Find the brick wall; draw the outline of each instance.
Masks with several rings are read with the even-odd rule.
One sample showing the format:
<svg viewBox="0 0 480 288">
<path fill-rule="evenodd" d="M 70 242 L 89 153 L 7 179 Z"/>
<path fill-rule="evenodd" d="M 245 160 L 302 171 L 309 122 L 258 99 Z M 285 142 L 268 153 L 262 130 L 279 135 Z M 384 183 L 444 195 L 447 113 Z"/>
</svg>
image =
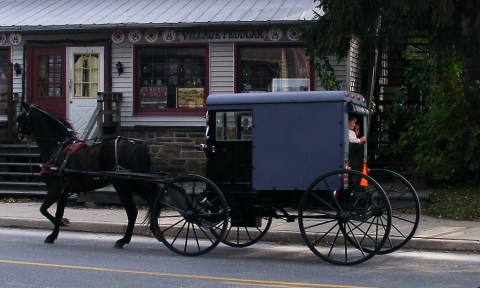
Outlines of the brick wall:
<svg viewBox="0 0 480 288">
<path fill-rule="evenodd" d="M 123 129 L 122 134 L 127 137 L 142 139 L 156 143 L 149 144 L 152 160 L 152 172 L 158 172 L 181 173 L 191 173 L 195 174 L 206 175 L 206 159 L 204 153 L 201 149 L 194 149 L 186 147 L 180 147 L 180 145 L 189 146 L 194 146 L 198 147 L 205 142 L 205 127 L 158 127 L 152 128 L 148 127 L 146 128 L 136 128 L 129 130 Z"/>
</svg>

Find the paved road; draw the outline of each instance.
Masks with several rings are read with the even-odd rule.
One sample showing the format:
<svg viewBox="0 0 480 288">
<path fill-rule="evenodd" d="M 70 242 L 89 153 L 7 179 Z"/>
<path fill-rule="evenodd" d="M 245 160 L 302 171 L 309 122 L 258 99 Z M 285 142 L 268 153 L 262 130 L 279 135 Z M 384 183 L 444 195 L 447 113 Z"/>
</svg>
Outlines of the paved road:
<svg viewBox="0 0 480 288">
<path fill-rule="evenodd" d="M 480 283 L 479 269 L 480 255 L 470 253 L 448 252 L 426 252 L 408 249 L 386 255 L 377 256 L 367 262 L 354 266 L 338 266 L 330 264 L 313 255 L 304 245 L 278 245 L 264 242 L 247 248 L 234 248 L 221 245 L 207 254 L 197 257 L 185 257 L 173 253 L 153 238 L 137 236 L 131 244 L 122 249 L 113 249 L 112 244 L 120 235 L 114 234 L 64 231 L 55 244 L 42 244 L 43 238 L 48 231 L 37 229 L 0 228 L 0 276 L 2 280 L 1 287 L 90 287 L 253 287 L 334 287 L 338 288 L 383 287 L 478 287 Z"/>
</svg>

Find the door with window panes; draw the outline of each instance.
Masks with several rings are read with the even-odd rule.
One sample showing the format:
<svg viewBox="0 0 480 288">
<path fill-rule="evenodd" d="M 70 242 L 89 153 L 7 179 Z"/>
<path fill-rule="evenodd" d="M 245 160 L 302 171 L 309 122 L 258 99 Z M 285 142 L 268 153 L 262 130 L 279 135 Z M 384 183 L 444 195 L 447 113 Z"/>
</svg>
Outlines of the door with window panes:
<svg viewBox="0 0 480 288">
<path fill-rule="evenodd" d="M 50 113 L 58 117 L 66 118 L 66 96 L 67 98 L 65 75 L 65 60 L 66 56 L 65 51 L 65 47 L 33 47 L 30 54 L 31 58 L 29 70 L 27 75 L 31 75 L 27 93 L 27 100 L 41 107 Z"/>
<path fill-rule="evenodd" d="M 67 86 L 68 94 L 68 116 L 70 121 L 80 136 L 83 133 L 97 106 L 97 92 L 103 92 L 104 82 L 104 47 L 70 47 L 67 49 L 68 61 Z"/>
</svg>

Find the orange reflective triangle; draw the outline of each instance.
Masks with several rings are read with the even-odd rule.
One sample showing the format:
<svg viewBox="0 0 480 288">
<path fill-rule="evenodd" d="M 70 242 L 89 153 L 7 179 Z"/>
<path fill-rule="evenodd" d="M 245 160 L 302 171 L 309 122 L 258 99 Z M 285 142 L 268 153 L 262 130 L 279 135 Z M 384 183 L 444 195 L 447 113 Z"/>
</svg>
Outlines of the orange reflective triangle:
<svg viewBox="0 0 480 288">
<path fill-rule="evenodd" d="M 360 183 L 360 185 L 364 187 L 368 186 L 368 180 L 366 178 L 362 177 Z M 367 175 L 367 163 L 365 162 L 363 162 L 362 173 L 365 175 Z"/>
</svg>

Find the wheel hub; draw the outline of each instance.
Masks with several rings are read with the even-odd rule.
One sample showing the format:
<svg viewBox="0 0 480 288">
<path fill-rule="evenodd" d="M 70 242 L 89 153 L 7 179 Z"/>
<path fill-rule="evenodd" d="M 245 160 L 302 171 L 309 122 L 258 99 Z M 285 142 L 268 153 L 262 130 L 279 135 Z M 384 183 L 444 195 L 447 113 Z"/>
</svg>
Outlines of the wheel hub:
<svg viewBox="0 0 480 288">
<path fill-rule="evenodd" d="M 350 219 L 350 217 L 348 213 L 344 211 L 341 211 L 341 212 L 337 214 L 338 220 L 341 223 L 347 223 Z"/>
</svg>

